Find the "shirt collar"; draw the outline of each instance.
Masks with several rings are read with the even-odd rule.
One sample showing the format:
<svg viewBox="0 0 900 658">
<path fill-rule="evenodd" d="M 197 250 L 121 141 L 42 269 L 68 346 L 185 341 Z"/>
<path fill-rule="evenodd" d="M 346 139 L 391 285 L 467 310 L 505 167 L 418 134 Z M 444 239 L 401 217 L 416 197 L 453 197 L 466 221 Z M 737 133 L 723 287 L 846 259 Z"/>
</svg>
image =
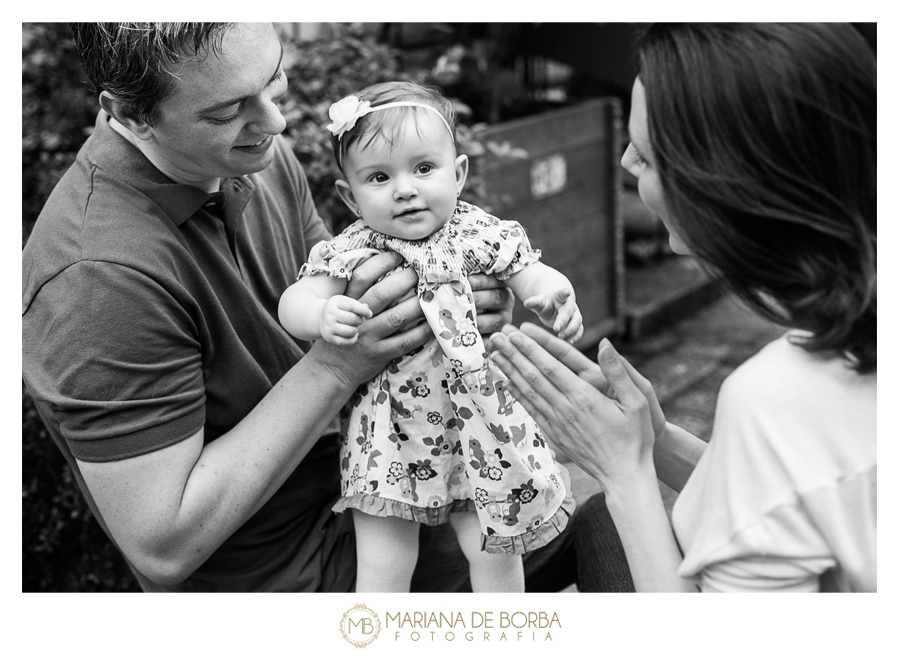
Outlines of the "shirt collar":
<svg viewBox="0 0 900 658">
<path fill-rule="evenodd" d="M 102 169 L 114 173 L 115 177 L 142 193 L 156 204 L 177 225 L 183 224 L 208 202 L 220 198 L 219 193 L 211 194 L 198 188 L 173 181 L 160 171 L 131 143 L 112 129 L 108 122 L 109 115 L 101 109 L 98 114 L 93 136 L 87 153 L 88 159 Z M 232 188 L 245 191 L 242 208 L 254 186 L 247 176 L 223 180 L 222 189 Z M 230 195 L 225 195 L 224 204 L 228 205 Z"/>
</svg>

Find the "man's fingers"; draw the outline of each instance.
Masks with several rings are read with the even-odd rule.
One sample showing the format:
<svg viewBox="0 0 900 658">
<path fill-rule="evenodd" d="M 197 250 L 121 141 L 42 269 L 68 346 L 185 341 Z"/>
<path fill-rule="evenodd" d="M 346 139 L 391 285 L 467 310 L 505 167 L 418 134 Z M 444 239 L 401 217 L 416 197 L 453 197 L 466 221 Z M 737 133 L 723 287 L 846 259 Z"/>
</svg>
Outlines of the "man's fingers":
<svg viewBox="0 0 900 658">
<path fill-rule="evenodd" d="M 348 297 L 359 298 L 370 287 L 383 276 L 402 263 L 402 256 L 393 252 L 385 252 L 374 255 L 358 264 L 354 271 L 347 288 Z"/>
<path fill-rule="evenodd" d="M 370 287 L 359 297 L 359 301 L 367 305 L 375 315 L 379 313 L 415 288 L 417 281 L 417 276 L 411 268 L 406 268 L 387 277 Z"/>
<path fill-rule="evenodd" d="M 395 354 L 394 358 L 401 356 L 426 343 L 433 335 L 431 328 L 427 323 L 425 323 L 406 330 L 400 331 L 388 336 L 382 340 L 382 345 L 385 352 L 391 354 Z"/>
</svg>

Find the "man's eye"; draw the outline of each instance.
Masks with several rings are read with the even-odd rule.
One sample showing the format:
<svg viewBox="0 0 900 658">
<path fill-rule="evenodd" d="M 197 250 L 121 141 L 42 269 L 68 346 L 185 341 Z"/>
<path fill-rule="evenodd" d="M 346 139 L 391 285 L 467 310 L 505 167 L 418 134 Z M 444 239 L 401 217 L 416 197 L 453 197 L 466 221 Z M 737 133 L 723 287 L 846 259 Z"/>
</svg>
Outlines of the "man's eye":
<svg viewBox="0 0 900 658">
<path fill-rule="evenodd" d="M 232 122 L 236 120 L 240 115 L 240 107 L 236 106 L 229 115 L 221 116 L 210 116 L 206 118 L 213 123 L 218 124 L 227 124 Z"/>
</svg>

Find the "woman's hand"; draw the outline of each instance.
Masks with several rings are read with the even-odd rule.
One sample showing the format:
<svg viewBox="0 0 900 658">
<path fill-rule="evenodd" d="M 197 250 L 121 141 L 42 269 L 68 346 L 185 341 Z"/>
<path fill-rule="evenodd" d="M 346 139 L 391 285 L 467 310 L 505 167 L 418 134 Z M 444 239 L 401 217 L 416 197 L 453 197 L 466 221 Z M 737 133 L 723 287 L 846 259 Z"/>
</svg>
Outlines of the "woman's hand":
<svg viewBox="0 0 900 658">
<path fill-rule="evenodd" d="M 374 315 L 359 326 L 359 337 L 353 346 L 336 346 L 317 340 L 310 354 L 321 360 L 334 374 L 349 385 L 357 385 L 372 379 L 391 361 L 424 344 L 431 335 L 430 327 L 426 324 L 416 295 L 417 275 L 411 268 L 402 269 L 379 281 L 381 277 L 401 264 L 402 258 L 395 253 L 387 252 L 370 257 L 356 268 L 345 292 L 346 296 L 356 299 L 368 306 Z"/>
<path fill-rule="evenodd" d="M 621 483 L 628 484 L 638 472 L 653 473 L 652 450 L 655 436 L 654 425 L 658 424 L 661 433 L 666 423 L 650 386 L 615 351 L 607 340 L 602 343 L 599 368 L 571 346 L 536 326 L 525 322 L 519 332 L 510 326 L 491 337 L 492 359 L 509 378 L 509 389 L 535 419 L 554 444 L 599 481 L 608 491 Z M 631 372 L 642 380 L 640 387 L 633 379 Z M 649 397 L 641 388 L 649 390 Z"/>
<path fill-rule="evenodd" d="M 491 275 L 479 274 L 471 274 L 468 279 L 473 292 L 474 302 L 477 312 L 476 320 L 478 331 L 484 335 L 489 335 L 500 330 L 511 321 L 513 308 L 515 300 L 512 291 L 495 277 Z"/>
</svg>

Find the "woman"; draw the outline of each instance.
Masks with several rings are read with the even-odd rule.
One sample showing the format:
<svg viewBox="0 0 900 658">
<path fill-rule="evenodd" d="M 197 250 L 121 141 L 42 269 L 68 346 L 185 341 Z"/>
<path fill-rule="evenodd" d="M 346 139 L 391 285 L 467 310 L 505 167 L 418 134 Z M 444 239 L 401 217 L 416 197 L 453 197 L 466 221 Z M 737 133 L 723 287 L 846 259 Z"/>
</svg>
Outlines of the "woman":
<svg viewBox="0 0 900 658">
<path fill-rule="evenodd" d="M 513 391 L 557 445 L 603 484 L 638 591 L 875 591 L 876 585 L 875 538 L 876 442 L 876 64 L 874 55 L 853 28 L 839 25 L 702 25 L 651 26 L 639 41 L 640 71 L 633 90 L 629 127 L 632 141 L 623 157 L 623 166 L 638 177 L 641 200 L 666 223 L 675 252 L 692 254 L 754 310 L 785 325 L 790 330 L 736 370 L 721 387 L 711 441 L 680 494 L 670 525 L 657 487 L 657 476 L 672 485 L 698 450 L 696 439 L 665 421 L 651 386 L 603 340 L 598 366 L 534 325 L 492 336 L 493 358 L 510 378 Z"/>
</svg>

